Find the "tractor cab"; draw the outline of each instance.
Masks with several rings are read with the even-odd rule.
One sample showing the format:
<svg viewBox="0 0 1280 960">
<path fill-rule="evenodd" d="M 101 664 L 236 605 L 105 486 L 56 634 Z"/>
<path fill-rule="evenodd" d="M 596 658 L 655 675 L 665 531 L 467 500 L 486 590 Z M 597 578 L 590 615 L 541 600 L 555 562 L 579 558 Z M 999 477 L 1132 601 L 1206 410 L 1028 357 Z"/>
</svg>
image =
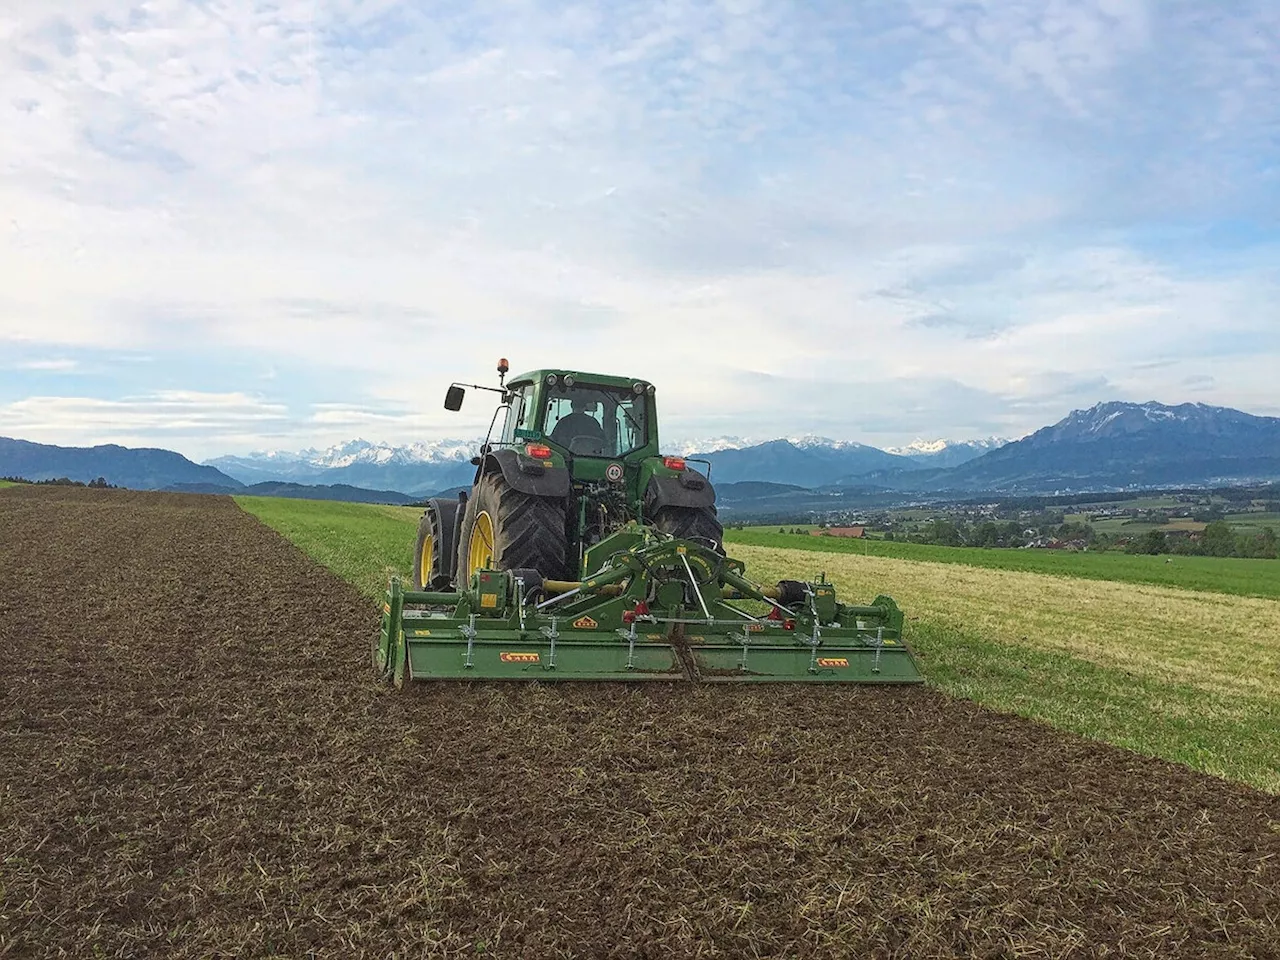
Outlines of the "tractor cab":
<svg viewBox="0 0 1280 960">
<path fill-rule="evenodd" d="M 499 386 L 452 384 L 445 398 L 445 409 L 459 410 L 467 386 L 500 395 L 486 438 L 473 462 L 478 471 L 470 493 L 457 501 L 431 500 L 422 521 L 415 563 L 415 585 L 467 583 L 477 570 L 534 569 L 545 579 L 559 580 L 594 569 L 600 561 L 592 549 L 622 529 L 644 524 L 675 537 L 695 538 L 722 553 L 722 526 L 717 518 L 709 476 L 689 468 L 683 457 L 660 455 L 654 385 L 640 379 L 557 369 L 535 370 L 507 379 L 508 365 L 504 359 L 498 364 Z"/>
<path fill-rule="evenodd" d="M 509 450 L 527 467 L 530 458 L 544 461 L 546 466 L 565 467 L 577 483 L 603 481 L 624 485 L 635 499 L 637 484 L 649 478 L 640 476 L 641 461 L 654 460 L 659 471 L 667 473 L 678 458 L 660 458 L 654 386 L 646 381 L 632 378 L 547 368 L 517 375 L 497 388 L 473 384 L 473 388 L 496 392 L 502 396 L 482 448 L 482 456 Z M 445 400 L 446 409 L 459 410 L 466 384 L 453 384 Z M 505 359 L 498 367 L 501 383 L 505 378 Z"/>
<path fill-rule="evenodd" d="M 584 457 L 615 459 L 627 459 L 657 453 L 656 417 L 651 416 L 654 390 L 648 383 L 620 378 L 560 371 L 536 371 L 513 379 L 509 386 L 509 408 L 499 442 L 513 444 L 531 440 L 546 442 L 571 458 Z"/>
</svg>

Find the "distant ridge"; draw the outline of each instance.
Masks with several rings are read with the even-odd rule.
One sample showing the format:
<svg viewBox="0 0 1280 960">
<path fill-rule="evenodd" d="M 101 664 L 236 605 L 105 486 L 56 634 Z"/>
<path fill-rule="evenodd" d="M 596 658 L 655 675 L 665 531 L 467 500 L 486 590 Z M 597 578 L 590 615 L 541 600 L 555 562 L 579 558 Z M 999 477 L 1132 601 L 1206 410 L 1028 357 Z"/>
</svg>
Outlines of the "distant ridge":
<svg viewBox="0 0 1280 960">
<path fill-rule="evenodd" d="M 84 447 L 63 447 L 9 438 L 0 438 L 0 476 L 14 476 L 33 481 L 64 478 L 87 483 L 101 477 L 110 485 L 139 490 L 157 490 L 238 495 L 242 494 L 371 503 L 404 504 L 414 502 L 415 498 L 400 491 L 368 489 L 343 484 L 313 485 L 271 481 L 248 486 L 210 466 L 196 464 L 176 452 L 154 448 L 129 448 L 113 444 Z"/>
<path fill-rule="evenodd" d="M 712 481 L 718 483 L 732 483 L 748 481 L 795 484 L 812 488 L 839 482 L 846 477 L 888 468 L 915 469 L 915 462 L 907 458 L 894 456 L 874 447 L 853 443 L 832 444 L 816 443 L 801 446 L 790 440 L 780 439 L 737 449 L 726 449 L 698 455 L 712 464 Z"/>
<path fill-rule="evenodd" d="M 17 439 L 0 437 L 0 475 L 11 475 L 33 480 L 66 478 L 86 483 L 102 476 L 109 484 L 140 490 L 157 490 L 179 483 L 220 485 L 235 489 L 243 484 L 213 467 L 194 463 L 178 453 L 158 448 L 128 448 L 113 444 L 85 447 L 65 447 L 43 444 Z"/>
</svg>

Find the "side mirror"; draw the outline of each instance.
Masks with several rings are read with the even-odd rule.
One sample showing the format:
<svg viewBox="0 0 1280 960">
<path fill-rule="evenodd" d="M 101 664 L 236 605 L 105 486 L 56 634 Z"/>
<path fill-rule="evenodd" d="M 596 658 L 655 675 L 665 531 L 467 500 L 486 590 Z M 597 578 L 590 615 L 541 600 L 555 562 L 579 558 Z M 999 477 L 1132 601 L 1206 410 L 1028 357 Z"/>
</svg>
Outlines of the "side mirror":
<svg viewBox="0 0 1280 960">
<path fill-rule="evenodd" d="M 444 404 L 445 409 L 452 411 L 458 411 L 462 406 L 465 390 L 462 386 L 454 385 L 448 388 Z"/>
</svg>

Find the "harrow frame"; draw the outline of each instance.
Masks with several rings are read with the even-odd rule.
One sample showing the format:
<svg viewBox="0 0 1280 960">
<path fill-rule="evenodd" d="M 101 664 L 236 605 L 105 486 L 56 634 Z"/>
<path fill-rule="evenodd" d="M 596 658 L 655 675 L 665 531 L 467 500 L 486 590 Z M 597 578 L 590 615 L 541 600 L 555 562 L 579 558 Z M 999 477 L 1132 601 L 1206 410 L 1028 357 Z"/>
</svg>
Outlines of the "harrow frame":
<svg viewBox="0 0 1280 960">
<path fill-rule="evenodd" d="M 730 682 L 919 683 L 924 678 L 902 635 L 903 615 L 892 598 L 882 595 L 866 606 L 839 603 L 834 586 L 821 576 L 814 582 L 784 581 L 770 588 L 747 580 L 742 564 L 697 541 L 676 539 L 637 524 L 610 537 L 591 551 L 606 558 L 597 572 L 581 581 L 543 581 L 533 570 L 477 570 L 466 589 L 448 592 L 406 591 L 397 577 L 390 581 L 374 656 L 375 670 L 398 685 L 417 680 L 659 681 Z M 745 610 L 738 601 L 748 601 L 768 612 Z"/>
</svg>

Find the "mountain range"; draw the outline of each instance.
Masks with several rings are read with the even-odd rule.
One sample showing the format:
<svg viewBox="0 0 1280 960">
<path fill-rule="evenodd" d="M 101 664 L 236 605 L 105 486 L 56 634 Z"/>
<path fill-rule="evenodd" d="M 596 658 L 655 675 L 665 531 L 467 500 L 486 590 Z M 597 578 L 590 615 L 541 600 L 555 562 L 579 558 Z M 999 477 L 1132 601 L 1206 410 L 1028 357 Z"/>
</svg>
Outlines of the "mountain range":
<svg viewBox="0 0 1280 960">
<path fill-rule="evenodd" d="M 12 476 L 30 480 L 66 478 L 86 482 L 102 477 L 113 485 L 145 490 L 162 488 L 177 483 L 243 486 L 213 467 L 194 463 L 176 452 L 155 448 L 128 448 L 113 444 L 90 447 L 62 447 L 0 437 L 0 476 Z"/>
<path fill-rule="evenodd" d="M 1280 480 L 1280 418 L 1255 416 L 1233 409 L 1197 404 L 1105 402 L 1079 411 L 1018 441 L 918 442 L 891 450 L 808 435 L 755 442 L 732 436 L 663 445 L 667 449 L 710 464 L 712 478 L 727 502 L 764 484 L 787 484 L 794 490 L 828 489 L 840 494 L 1051 493 L 1167 486 L 1205 486 Z M 356 440 L 324 450 L 278 451 L 219 457 L 198 465 L 171 451 L 117 447 L 64 448 L 0 438 L 0 474 L 43 480 L 59 477 L 88 481 L 100 476 L 113 484 L 144 489 L 174 488 L 218 492 L 255 492 L 377 502 L 399 502 L 469 485 L 475 471 L 470 462 L 480 441 L 451 439 L 400 446 Z"/>
<path fill-rule="evenodd" d="M 63 447 L 0 437 L 0 475 L 36 481 L 63 478 L 85 482 L 101 477 L 113 486 L 144 490 L 288 497 L 374 503 L 407 504 L 416 498 L 394 490 L 365 489 L 343 484 L 305 485 L 272 479 L 247 484 L 208 465 L 200 465 L 175 452 L 156 448 L 128 448 L 113 444 L 84 447 Z"/>
<path fill-rule="evenodd" d="M 207 465 L 243 483 L 282 481 L 306 485 L 337 484 L 398 490 L 411 495 L 422 496 L 453 487 L 470 484 L 476 471 L 470 460 L 478 451 L 481 441 L 449 439 L 398 446 L 357 439 L 323 450 L 312 448 L 296 452 L 274 451 L 252 453 L 246 456 L 222 456 L 207 461 Z"/>
<path fill-rule="evenodd" d="M 790 438 L 762 441 L 728 437 L 663 444 L 663 450 L 711 462 L 715 480 L 728 483 L 749 480 L 796 484 L 801 476 L 809 487 L 830 484 L 878 470 L 906 470 L 952 466 L 969 461 L 1008 441 L 994 439 L 970 442 L 920 441 L 895 453 L 858 443 L 808 435 Z M 482 439 L 468 440 L 450 439 L 399 446 L 357 439 L 323 450 L 312 448 L 296 452 L 268 451 L 210 459 L 206 464 L 245 484 L 282 480 L 299 484 L 337 483 L 394 489 L 420 496 L 471 483 L 475 471 L 469 460 L 478 452 Z"/>
<path fill-rule="evenodd" d="M 950 489 L 1027 491 L 1104 489 L 1130 487 L 1215 485 L 1280 479 L 1280 418 L 1255 416 L 1228 408 L 1188 403 L 1172 406 L 1152 402 L 1141 404 L 1110 402 L 1070 414 L 1061 421 L 967 463 L 930 482 Z"/>
</svg>

